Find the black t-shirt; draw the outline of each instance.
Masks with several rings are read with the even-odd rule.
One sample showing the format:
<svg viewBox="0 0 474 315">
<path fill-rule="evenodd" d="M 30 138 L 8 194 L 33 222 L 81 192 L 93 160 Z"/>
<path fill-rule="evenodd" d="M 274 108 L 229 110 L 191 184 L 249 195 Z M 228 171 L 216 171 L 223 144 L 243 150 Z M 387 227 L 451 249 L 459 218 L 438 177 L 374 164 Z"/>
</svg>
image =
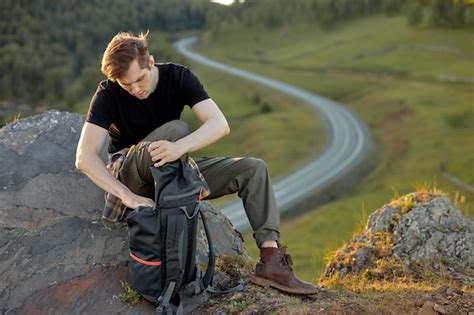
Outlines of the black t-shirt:
<svg viewBox="0 0 474 315">
<path fill-rule="evenodd" d="M 197 103 L 209 98 L 198 78 L 185 66 L 172 63 L 155 64 L 159 69 L 159 82 L 154 92 L 145 99 L 141 100 L 131 95 L 116 83 L 108 80 L 101 81 L 91 101 L 86 121 L 108 130 L 110 137 L 110 141 L 108 149 L 109 153 L 114 153 L 122 149 L 136 144 L 158 127 L 172 120 L 179 119 L 185 105 L 192 107 Z"/>
</svg>

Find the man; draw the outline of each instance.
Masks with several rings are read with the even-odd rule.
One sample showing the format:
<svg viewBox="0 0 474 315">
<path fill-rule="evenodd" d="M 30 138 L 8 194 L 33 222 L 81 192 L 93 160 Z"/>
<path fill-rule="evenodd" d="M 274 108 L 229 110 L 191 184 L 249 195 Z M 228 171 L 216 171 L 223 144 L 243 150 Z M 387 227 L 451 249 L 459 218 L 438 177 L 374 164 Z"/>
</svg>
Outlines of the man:
<svg viewBox="0 0 474 315">
<path fill-rule="evenodd" d="M 118 33 L 107 46 L 103 56 L 101 70 L 108 79 L 101 82 L 92 100 L 77 148 L 76 167 L 84 173 L 96 184 L 108 193 L 103 215 L 106 220 L 122 220 L 126 215 L 126 209 L 154 205 L 153 197 L 154 185 L 149 166 L 159 167 L 215 142 L 229 133 L 229 127 L 225 117 L 216 104 L 208 95 L 195 75 L 186 67 L 172 63 L 157 64 L 148 51 L 146 33 L 136 37 L 129 33 Z M 211 191 L 205 199 L 212 199 L 236 192 L 241 197 L 262 256 L 256 267 L 254 282 L 261 285 L 271 286 L 288 293 L 311 294 L 316 292 L 316 287 L 312 284 L 298 280 L 293 274 L 291 257 L 286 252 L 286 247 L 279 247 L 279 214 L 266 165 L 262 160 L 251 158 L 199 158 L 194 160 Z M 186 124 L 178 119 L 185 105 L 189 106 L 202 124 L 196 131 L 189 133 Z M 100 152 L 108 133 L 110 135 L 109 150 L 109 162 L 107 167 L 100 158 Z"/>
</svg>

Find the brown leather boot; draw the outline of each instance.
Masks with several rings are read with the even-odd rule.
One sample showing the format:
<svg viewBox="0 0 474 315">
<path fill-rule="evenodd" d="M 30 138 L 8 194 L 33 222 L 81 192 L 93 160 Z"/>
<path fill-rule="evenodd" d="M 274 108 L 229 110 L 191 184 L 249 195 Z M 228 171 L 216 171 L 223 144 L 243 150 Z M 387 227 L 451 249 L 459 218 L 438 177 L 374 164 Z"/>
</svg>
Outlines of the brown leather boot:
<svg viewBox="0 0 474 315">
<path fill-rule="evenodd" d="M 284 246 L 280 248 L 261 248 L 260 250 L 261 260 L 256 264 L 255 274 L 251 279 L 252 282 L 258 285 L 267 287 L 269 286 L 280 290 L 287 293 L 300 294 L 313 294 L 318 292 L 318 288 L 313 284 L 299 280 L 294 275 L 292 267 L 293 263 L 291 257 L 287 252 L 287 247 Z"/>
</svg>

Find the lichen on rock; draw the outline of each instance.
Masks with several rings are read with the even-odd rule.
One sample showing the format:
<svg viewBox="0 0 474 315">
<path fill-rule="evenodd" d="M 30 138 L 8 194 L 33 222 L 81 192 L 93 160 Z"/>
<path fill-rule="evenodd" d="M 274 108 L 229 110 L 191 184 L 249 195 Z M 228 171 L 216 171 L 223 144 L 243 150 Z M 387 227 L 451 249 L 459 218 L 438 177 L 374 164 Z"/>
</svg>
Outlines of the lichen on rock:
<svg viewBox="0 0 474 315">
<path fill-rule="evenodd" d="M 391 279 L 395 277 L 409 277 L 420 280 L 427 280 L 433 277 L 445 277 L 464 284 L 472 285 L 474 278 L 474 221 L 462 213 L 451 201 L 447 196 L 423 193 L 411 193 L 382 207 L 370 215 L 366 228 L 361 234 L 355 236 L 350 242 L 339 249 L 327 266 L 323 278 L 342 278 L 349 274 L 353 275 L 358 274 L 367 279 Z"/>
</svg>

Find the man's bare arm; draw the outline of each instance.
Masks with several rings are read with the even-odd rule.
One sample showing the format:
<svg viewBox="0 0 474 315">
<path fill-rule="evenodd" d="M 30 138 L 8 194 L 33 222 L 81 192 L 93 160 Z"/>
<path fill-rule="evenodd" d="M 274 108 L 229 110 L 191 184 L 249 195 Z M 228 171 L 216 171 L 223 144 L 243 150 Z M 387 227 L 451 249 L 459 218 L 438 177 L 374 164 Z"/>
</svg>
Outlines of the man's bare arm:
<svg viewBox="0 0 474 315">
<path fill-rule="evenodd" d="M 148 149 L 152 156 L 152 160 L 155 162 L 155 166 L 159 167 L 167 162 L 174 161 L 186 153 L 189 153 L 195 151 L 215 142 L 230 132 L 229 126 L 225 117 L 214 101 L 211 99 L 207 99 L 194 105 L 192 109 L 195 114 L 202 123 L 200 127 L 192 133 L 185 137 L 175 142 L 164 141 L 158 141 L 151 143 Z"/>
<path fill-rule="evenodd" d="M 77 147 L 75 164 L 77 168 L 88 176 L 99 187 L 121 199 L 126 206 L 133 209 L 139 206 L 151 206 L 155 203 L 151 199 L 136 195 L 132 192 L 122 183 L 110 174 L 100 156 L 100 152 L 107 136 L 107 130 L 93 124 L 86 122 L 83 127 L 80 139 Z"/>
</svg>

